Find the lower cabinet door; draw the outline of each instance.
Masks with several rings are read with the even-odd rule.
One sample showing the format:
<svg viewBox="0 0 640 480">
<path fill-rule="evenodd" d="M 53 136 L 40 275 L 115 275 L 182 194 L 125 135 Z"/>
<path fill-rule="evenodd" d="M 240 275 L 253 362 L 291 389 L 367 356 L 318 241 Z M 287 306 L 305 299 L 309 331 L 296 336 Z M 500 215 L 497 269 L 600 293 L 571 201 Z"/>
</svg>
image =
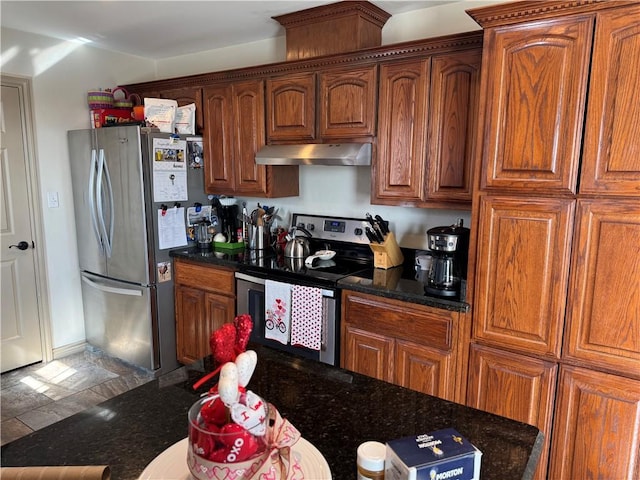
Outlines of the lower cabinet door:
<svg viewBox="0 0 640 480">
<path fill-rule="evenodd" d="M 205 305 L 204 300 L 206 293 L 200 290 L 187 287 L 180 286 L 176 288 L 176 333 L 177 355 L 178 361 L 184 364 L 192 363 L 198 360 L 202 351 L 201 340 L 199 333 L 201 323 L 205 320 Z"/>
<path fill-rule="evenodd" d="M 640 478 L 640 381 L 576 367 L 561 367 L 552 445 L 549 478 L 556 480 L 593 479 L 630 480 Z"/>
<path fill-rule="evenodd" d="M 233 321 L 235 309 L 235 298 L 205 292 L 201 290 L 179 285 L 176 289 L 176 331 L 177 359 L 184 364 L 190 364 L 212 353 L 211 352 L 209 341 L 211 334 L 222 325 Z"/>
<path fill-rule="evenodd" d="M 396 354 L 395 383 L 405 387 L 431 395 L 453 401 L 455 394 L 455 382 L 452 377 L 453 369 L 452 352 L 442 352 L 409 342 L 398 340 L 396 344 Z"/>
<path fill-rule="evenodd" d="M 394 341 L 392 338 L 358 329 L 347 324 L 344 326 L 343 335 L 343 352 L 348 352 L 348 354 L 343 356 L 342 363 L 343 368 L 375 378 L 389 382 L 393 382 L 393 363 Z"/>
<path fill-rule="evenodd" d="M 467 395 L 467 405 L 535 426 L 545 434 L 545 443 L 535 476 L 536 480 L 545 480 L 548 462 L 553 404 L 557 373 L 557 364 L 518 354 L 473 344 L 470 351 L 469 372 L 469 381 Z"/>
</svg>

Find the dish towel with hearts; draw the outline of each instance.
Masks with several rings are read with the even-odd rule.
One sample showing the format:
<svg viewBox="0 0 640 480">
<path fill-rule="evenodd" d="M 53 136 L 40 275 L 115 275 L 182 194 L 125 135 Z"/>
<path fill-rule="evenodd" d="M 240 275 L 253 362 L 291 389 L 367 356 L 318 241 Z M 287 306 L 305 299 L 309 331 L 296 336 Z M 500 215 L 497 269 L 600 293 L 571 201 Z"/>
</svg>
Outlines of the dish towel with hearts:
<svg viewBox="0 0 640 480">
<path fill-rule="evenodd" d="M 275 340 L 285 345 L 289 343 L 290 334 L 291 312 L 290 306 L 291 302 L 291 285 L 286 283 L 278 282 L 270 280 L 265 280 L 265 338 Z"/>
<path fill-rule="evenodd" d="M 318 288 L 295 285 L 292 287 L 291 316 L 291 345 L 300 345 L 315 350 L 320 350 L 321 344 L 323 311 L 322 290 Z"/>
</svg>

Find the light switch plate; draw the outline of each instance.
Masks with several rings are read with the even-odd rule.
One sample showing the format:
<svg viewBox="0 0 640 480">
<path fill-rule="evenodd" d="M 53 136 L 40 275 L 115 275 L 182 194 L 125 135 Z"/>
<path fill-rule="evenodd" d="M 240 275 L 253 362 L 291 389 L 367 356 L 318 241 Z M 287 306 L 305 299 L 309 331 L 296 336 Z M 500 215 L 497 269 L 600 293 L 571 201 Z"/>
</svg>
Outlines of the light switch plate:
<svg viewBox="0 0 640 480">
<path fill-rule="evenodd" d="M 48 207 L 51 208 L 58 208 L 59 206 L 59 197 L 58 192 L 49 192 L 47 193 L 47 197 Z"/>
</svg>

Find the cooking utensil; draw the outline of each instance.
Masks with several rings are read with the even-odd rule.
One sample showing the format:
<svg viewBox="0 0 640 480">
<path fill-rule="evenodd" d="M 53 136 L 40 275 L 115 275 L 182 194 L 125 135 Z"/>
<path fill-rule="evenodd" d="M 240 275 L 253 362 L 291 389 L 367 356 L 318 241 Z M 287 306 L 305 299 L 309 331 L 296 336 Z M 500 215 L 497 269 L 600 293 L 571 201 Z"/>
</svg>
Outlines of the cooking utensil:
<svg viewBox="0 0 640 480">
<path fill-rule="evenodd" d="M 293 227 L 291 235 L 293 236 L 287 243 L 285 247 L 284 254 L 285 257 L 294 258 L 300 258 L 304 259 L 310 255 L 310 247 L 308 237 L 313 236 L 304 227 Z M 296 231 L 302 231 L 307 237 L 295 236 Z"/>
<path fill-rule="evenodd" d="M 380 234 L 376 231 L 370 227 L 366 226 L 368 227 L 365 227 L 365 233 L 370 242 L 375 243 L 383 243 L 384 240 L 381 234 Z"/>
<path fill-rule="evenodd" d="M 376 222 L 380 229 L 383 235 L 389 234 L 389 230 L 387 222 L 379 215 L 375 215 L 374 219 L 375 217 Z"/>
<path fill-rule="evenodd" d="M 376 220 L 368 213 L 366 213 L 365 216 L 366 219 L 370 224 L 375 235 L 377 239 L 378 243 L 383 243 L 384 241 L 385 234 L 383 230 L 384 226 L 384 221 L 382 221 L 383 225 L 382 227 L 378 224 L 377 220 Z"/>
</svg>

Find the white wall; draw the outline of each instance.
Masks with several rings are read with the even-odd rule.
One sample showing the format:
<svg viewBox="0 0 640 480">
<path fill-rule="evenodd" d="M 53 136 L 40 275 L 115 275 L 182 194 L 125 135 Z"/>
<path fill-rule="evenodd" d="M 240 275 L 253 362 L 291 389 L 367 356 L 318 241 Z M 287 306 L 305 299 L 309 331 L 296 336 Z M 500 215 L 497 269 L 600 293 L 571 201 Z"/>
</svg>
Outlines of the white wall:
<svg viewBox="0 0 640 480">
<path fill-rule="evenodd" d="M 72 195 L 67 146 L 67 130 L 90 127 L 86 91 L 98 87 L 113 87 L 119 84 L 153 78 L 155 74 L 155 61 L 104 51 L 87 46 L 2 28 L 2 74 L 32 77 L 35 142 L 42 203 L 44 240 L 45 249 L 53 350 L 85 340 L 76 243 Z M 47 192 L 58 192 L 60 208 L 48 208 L 46 202 Z"/>
<path fill-rule="evenodd" d="M 2 73 L 13 75 L 31 77 L 33 82 L 35 130 L 45 237 L 51 317 L 52 345 L 55 351 L 84 340 L 81 297 L 66 135 L 67 130 L 89 127 L 86 93 L 89 89 L 269 63 L 285 60 L 284 38 L 259 42 L 154 62 L 143 58 L 108 52 L 85 45 L 74 44 L 10 29 L 2 28 Z M 263 199 L 246 199 L 250 207 L 257 202 L 277 205 L 286 222 L 292 212 L 328 214 L 359 217 L 368 212 L 381 215 L 390 220 L 402 246 L 418 248 L 423 245 L 425 231 L 432 226 L 449 224 L 461 216 L 468 225 L 469 213 L 456 211 L 371 206 L 369 202 L 370 190 L 370 170 L 366 167 L 308 167 L 301 167 L 300 181 L 301 197 L 270 201 Z M 496 1 L 464 1 L 392 16 L 383 29 L 383 43 L 387 44 L 479 29 L 463 10 L 467 8 L 500 2 Z M 46 208 L 47 192 L 59 192 L 60 208 Z"/>
</svg>

